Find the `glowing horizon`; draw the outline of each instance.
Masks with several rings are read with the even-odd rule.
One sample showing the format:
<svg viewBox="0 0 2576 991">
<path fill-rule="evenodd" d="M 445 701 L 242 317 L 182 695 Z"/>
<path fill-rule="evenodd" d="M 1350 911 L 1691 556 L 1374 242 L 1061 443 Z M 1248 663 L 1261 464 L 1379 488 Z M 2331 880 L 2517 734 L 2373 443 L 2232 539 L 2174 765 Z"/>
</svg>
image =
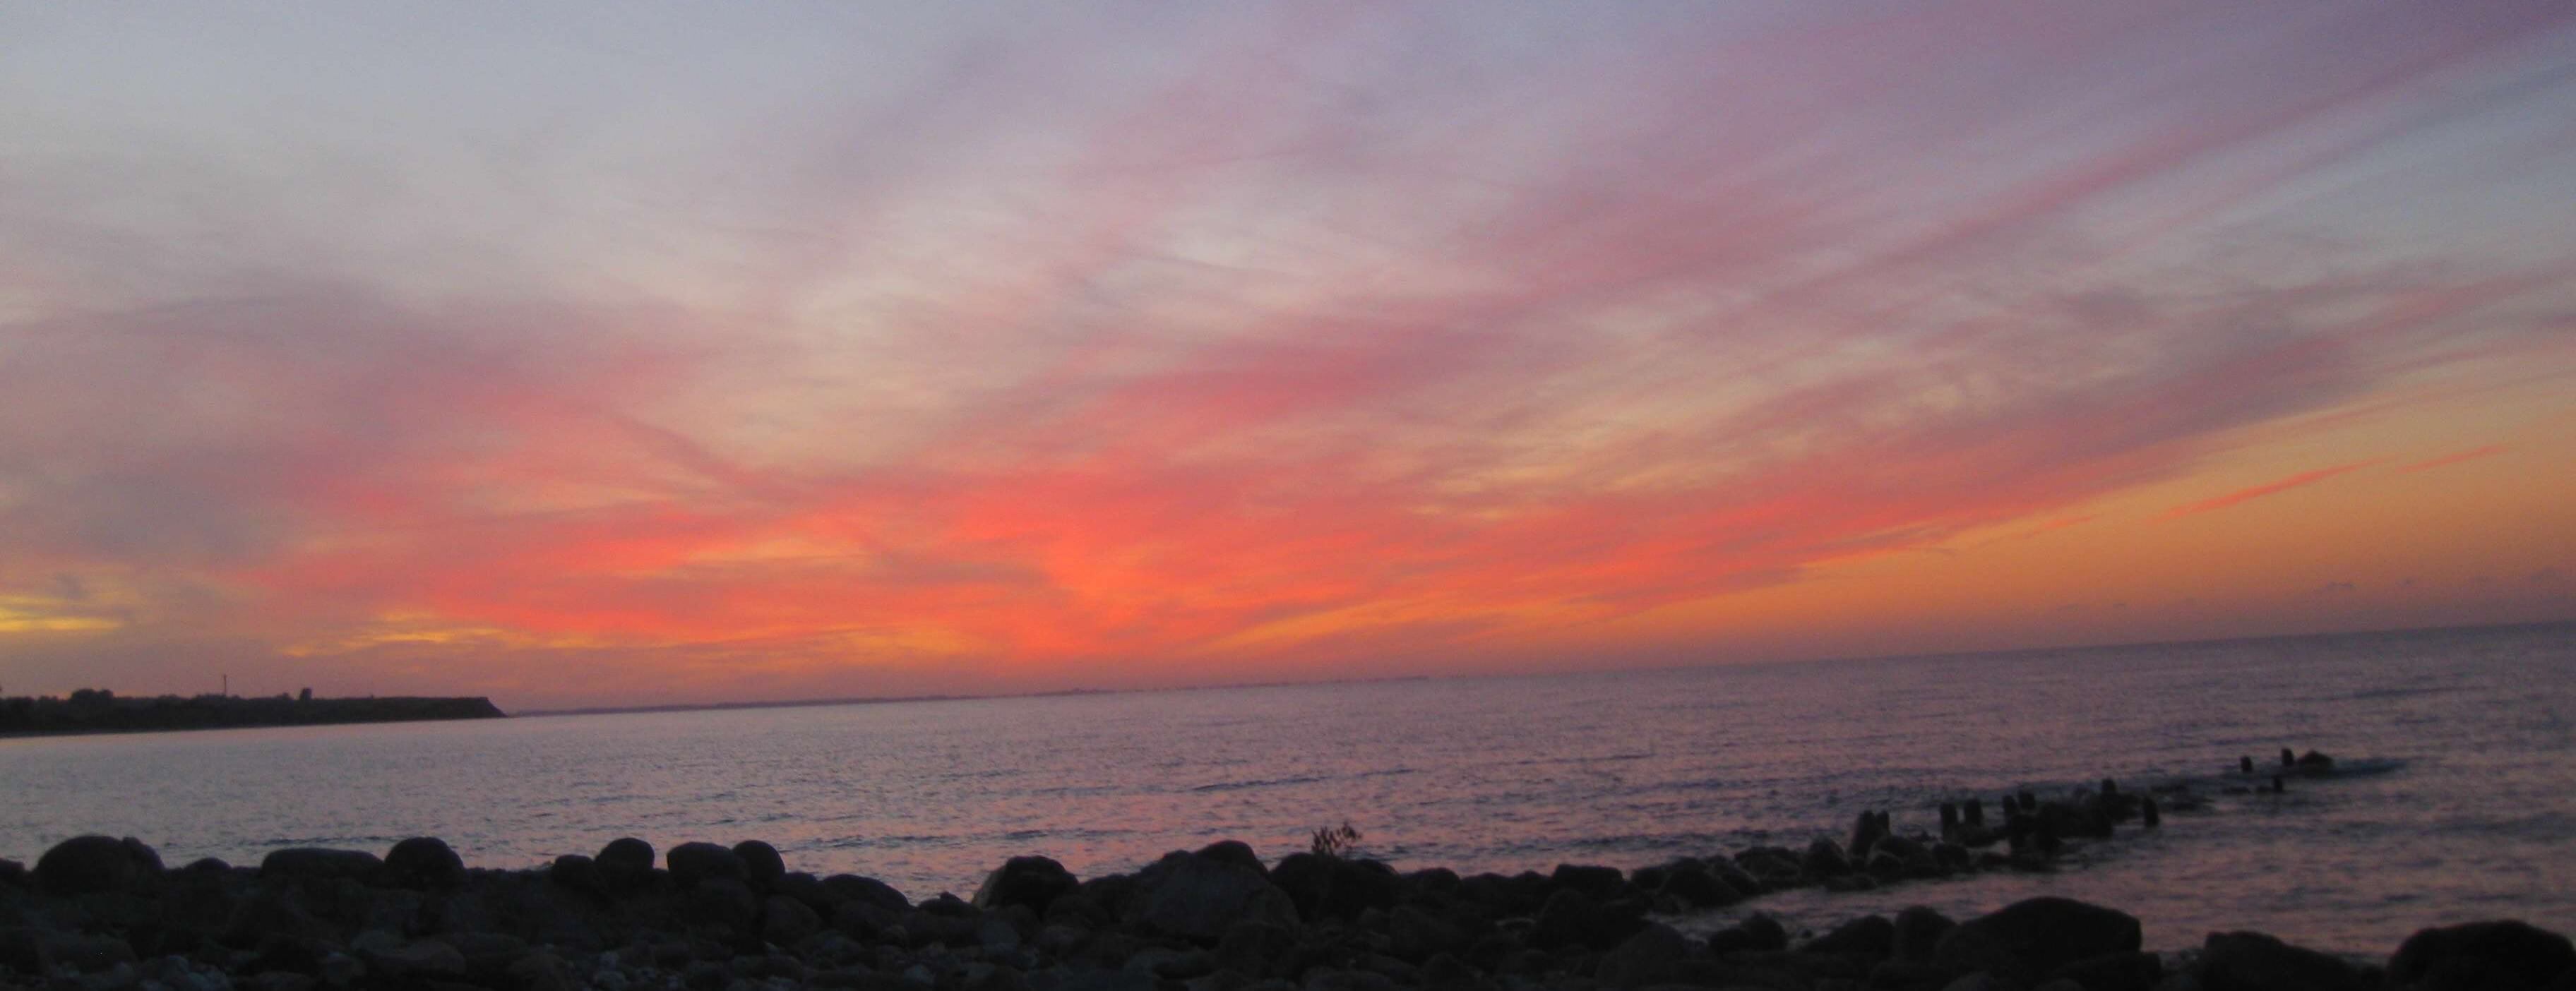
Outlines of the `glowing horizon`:
<svg viewBox="0 0 2576 991">
<path fill-rule="evenodd" d="M 0 441 L 0 680 L 11 691 L 203 692 L 221 670 L 244 692 L 488 694 L 510 707 L 1111 687 L 1781 659 L 2576 618 L 2576 51 L 2576 7 L 2502 4 L 1564 8 L 1543 5 L 709 9 L 0 11 Z"/>
</svg>

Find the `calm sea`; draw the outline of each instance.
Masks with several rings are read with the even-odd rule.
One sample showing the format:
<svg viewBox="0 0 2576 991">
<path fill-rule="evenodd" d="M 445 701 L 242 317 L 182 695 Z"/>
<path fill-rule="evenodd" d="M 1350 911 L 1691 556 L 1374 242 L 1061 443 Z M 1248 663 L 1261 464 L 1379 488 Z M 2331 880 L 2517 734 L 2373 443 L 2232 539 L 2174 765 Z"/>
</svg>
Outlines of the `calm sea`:
<svg viewBox="0 0 2576 991">
<path fill-rule="evenodd" d="M 1855 896 L 1797 892 L 1752 903 L 1809 926 L 1916 903 L 1967 915 L 2041 892 L 2099 901 L 2140 915 L 2151 948 L 2186 948 L 2211 929 L 2253 928 L 2326 949 L 2383 955 L 2420 924 L 2506 916 L 2576 932 L 2576 625 L 1546 677 L 1461 679 L 713 712 L 537 717 L 493 722 L 257 730 L 0 741 L 0 855 L 30 861 L 52 842 L 86 831 L 145 837 L 173 864 L 209 855 L 245 864 L 288 844 L 383 848 L 406 835 L 441 835 L 477 866 L 530 866 L 631 833 L 653 842 L 769 840 L 795 869 L 876 875 L 918 899 L 945 889 L 969 895 L 983 872 L 1016 853 L 1048 853 L 1083 875 L 1132 869 L 1168 850 L 1239 837 L 1272 858 L 1302 847 L 1311 829 L 1350 821 L 1369 852 L 1399 866 L 1516 872 L 1570 862 L 1630 866 L 1843 833 L 1861 809 L 1894 809 L 1899 827 L 1935 825 L 1937 802 L 2022 788 L 2057 790 L 2112 775 L 2134 789 L 2181 778 L 2217 788 L 2241 753 L 2269 761 L 2282 745 L 2334 754 L 2352 773 L 2293 782 L 2287 795 L 2219 795 L 2211 807 L 2082 851 L 2058 873 L 1921 882 Z"/>
</svg>

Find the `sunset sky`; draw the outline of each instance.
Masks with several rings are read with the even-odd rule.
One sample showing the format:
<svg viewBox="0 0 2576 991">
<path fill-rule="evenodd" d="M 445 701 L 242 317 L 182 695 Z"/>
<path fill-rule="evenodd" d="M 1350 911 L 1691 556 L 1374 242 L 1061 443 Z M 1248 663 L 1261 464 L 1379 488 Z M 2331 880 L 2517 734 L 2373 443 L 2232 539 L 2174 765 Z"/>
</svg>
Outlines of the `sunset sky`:
<svg viewBox="0 0 2576 991">
<path fill-rule="evenodd" d="M 13 5 L 0 9 L 0 690 L 258 693 L 488 694 L 506 706 L 1002 691 L 1685 664 L 2576 618 L 2576 3 L 1504 3 L 1449 4 Z"/>
</svg>

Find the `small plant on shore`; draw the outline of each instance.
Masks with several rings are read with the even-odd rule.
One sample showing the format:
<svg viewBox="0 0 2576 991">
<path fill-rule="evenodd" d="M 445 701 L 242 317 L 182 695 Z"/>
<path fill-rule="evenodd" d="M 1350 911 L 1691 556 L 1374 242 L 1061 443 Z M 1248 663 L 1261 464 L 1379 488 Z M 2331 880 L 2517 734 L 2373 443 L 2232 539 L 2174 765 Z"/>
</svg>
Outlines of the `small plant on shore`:
<svg viewBox="0 0 2576 991">
<path fill-rule="evenodd" d="M 1322 828 L 1315 831 L 1312 836 L 1310 850 L 1316 856 L 1337 859 L 1357 851 L 1362 834 L 1346 820 L 1337 828 Z"/>
</svg>

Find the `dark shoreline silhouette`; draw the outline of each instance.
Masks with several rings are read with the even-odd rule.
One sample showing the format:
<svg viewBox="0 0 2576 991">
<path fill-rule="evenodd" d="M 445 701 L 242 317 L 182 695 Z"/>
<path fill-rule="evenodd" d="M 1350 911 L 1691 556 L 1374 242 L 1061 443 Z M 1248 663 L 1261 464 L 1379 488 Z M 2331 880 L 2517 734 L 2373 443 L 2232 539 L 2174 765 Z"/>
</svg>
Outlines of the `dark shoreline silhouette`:
<svg viewBox="0 0 2576 991">
<path fill-rule="evenodd" d="M 325 698 L 288 696 L 246 697 L 224 695 L 120 697 L 104 690 L 83 689 L 66 698 L 49 696 L 0 698 L 0 737 L 14 737 L 263 727 L 505 718 L 506 714 L 485 697 L 400 697 Z"/>
<path fill-rule="evenodd" d="M 86 987 L 396 988 L 860 988 L 878 991 L 1334 991 L 1709 988 L 2055 991 L 2148 991 L 2161 988 L 2461 991 L 2564 988 L 2576 979 L 2576 950 L 2564 936 L 2507 919 L 2422 929 L 2381 959 L 2359 960 L 2298 947 L 2255 931 L 2212 932 L 2197 951 L 2145 952 L 2139 920 L 2116 909 L 2060 897 L 2036 897 L 1966 920 L 1920 906 L 1796 935 L 1761 912 L 1702 939 L 1685 936 L 1657 917 L 1679 871 L 1710 878 L 1706 870 L 1559 865 L 1552 873 L 1467 876 L 1440 867 L 1401 873 L 1375 860 L 1303 851 L 1268 864 L 1240 841 L 1175 852 L 1132 873 L 1080 879 L 1046 856 L 1016 856 L 990 873 L 970 900 L 944 893 L 917 901 L 870 877 L 792 873 L 769 843 L 683 843 L 662 854 L 631 836 L 536 869 L 472 870 L 440 839 L 407 838 L 385 853 L 297 847 L 270 852 L 255 869 L 207 858 L 172 871 L 136 839 L 82 836 L 54 845 L 33 868 L 0 860 L 0 986 Z M 1775 882 L 1746 878 L 1748 898 Z"/>
</svg>

